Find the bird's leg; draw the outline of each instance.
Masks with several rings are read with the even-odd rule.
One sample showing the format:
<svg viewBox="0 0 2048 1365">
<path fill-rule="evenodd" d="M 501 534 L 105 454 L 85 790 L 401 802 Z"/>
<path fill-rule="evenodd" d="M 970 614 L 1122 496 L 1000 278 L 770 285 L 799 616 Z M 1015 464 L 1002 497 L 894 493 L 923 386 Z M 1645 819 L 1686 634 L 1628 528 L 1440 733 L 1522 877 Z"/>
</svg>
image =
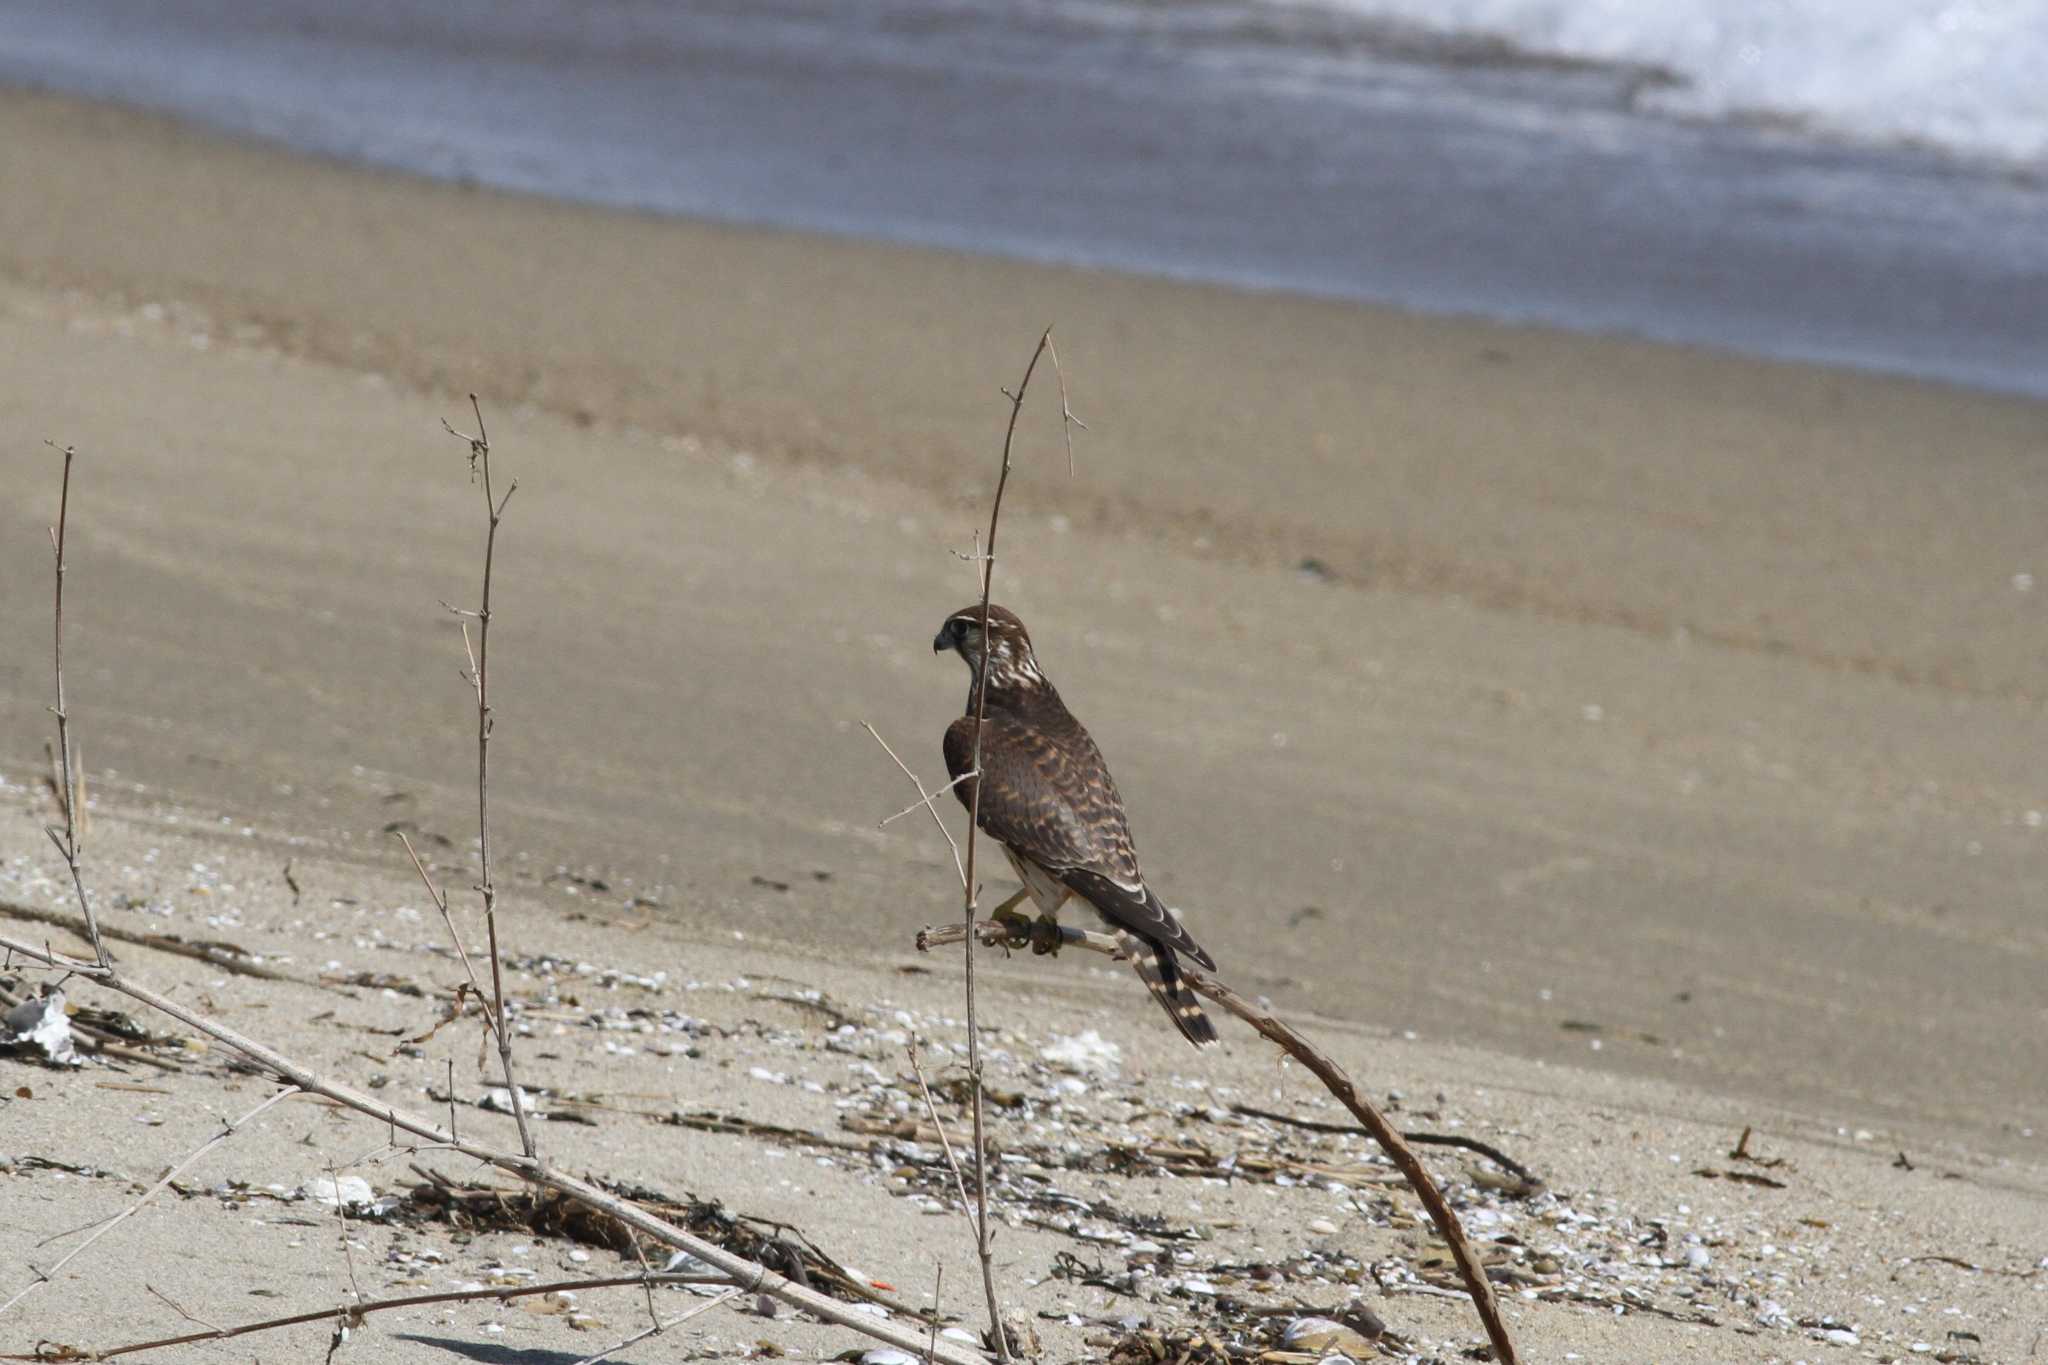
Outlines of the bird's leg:
<svg viewBox="0 0 2048 1365">
<path fill-rule="evenodd" d="M 1030 938 L 1033 954 L 1038 955 L 1057 955 L 1063 941 L 1060 926 L 1054 914 L 1042 912 L 1030 926 Z"/>
<path fill-rule="evenodd" d="M 1025 916 L 1016 912 L 1014 908 L 1030 894 L 1028 888 L 1020 886 L 1018 890 L 994 909 L 990 917 L 1001 925 L 1012 940 L 1021 940 L 1027 938 L 1031 931 L 1031 921 Z"/>
</svg>

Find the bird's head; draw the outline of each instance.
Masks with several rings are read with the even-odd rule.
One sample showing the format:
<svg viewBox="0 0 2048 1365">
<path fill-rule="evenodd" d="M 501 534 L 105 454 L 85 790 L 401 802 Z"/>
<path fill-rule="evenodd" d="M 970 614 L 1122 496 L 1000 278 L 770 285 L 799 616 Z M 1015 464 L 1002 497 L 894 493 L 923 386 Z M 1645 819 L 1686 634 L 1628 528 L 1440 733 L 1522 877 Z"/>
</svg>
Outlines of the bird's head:
<svg viewBox="0 0 2048 1365">
<path fill-rule="evenodd" d="M 950 650 L 959 653 L 978 679 L 985 659 L 991 665 L 988 681 L 991 690 L 1033 687 L 1045 681 L 1037 666 L 1028 634 L 1020 618 L 1005 608 L 991 604 L 987 611 L 987 627 L 984 633 L 980 603 L 957 610 L 946 619 L 933 641 L 934 653 Z"/>
</svg>

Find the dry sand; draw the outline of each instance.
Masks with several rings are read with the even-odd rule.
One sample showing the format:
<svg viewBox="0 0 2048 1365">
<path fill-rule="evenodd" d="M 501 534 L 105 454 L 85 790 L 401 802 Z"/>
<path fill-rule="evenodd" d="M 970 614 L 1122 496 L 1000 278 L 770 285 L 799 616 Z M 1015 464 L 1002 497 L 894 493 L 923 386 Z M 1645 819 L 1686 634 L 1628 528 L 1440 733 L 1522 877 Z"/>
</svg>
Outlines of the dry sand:
<svg viewBox="0 0 2048 1365">
<path fill-rule="evenodd" d="M 47 727 L 47 523 L 55 507 L 48 437 L 77 444 L 69 683 L 100 805 L 91 871 L 117 920 L 450 985 L 384 828 L 407 821 L 451 864 L 471 833 L 460 644 L 435 599 L 473 596 L 482 509 L 438 420 L 481 391 L 514 499 L 499 573 L 497 803 L 521 947 L 669 978 L 647 1003 L 736 1028 L 694 1061 L 618 1054 L 569 1006 L 539 1065 L 555 1086 L 836 1132 L 870 1065 L 893 1079 L 898 1008 L 955 1041 L 953 965 L 904 978 L 911 930 L 946 913 L 951 859 L 926 824 L 873 825 L 910 793 L 857 723 L 870 719 L 927 775 L 966 678 L 926 642 L 971 587 L 963 565 L 1011 384 L 1039 324 L 1056 321 L 1085 438 L 1070 481 L 1047 408 L 1032 420 L 1004 530 L 1003 592 L 1116 765 L 1149 867 L 1237 983 L 1317 1019 L 1369 1090 L 1398 1089 L 1538 1166 L 1565 1212 L 1509 1203 L 1515 1234 L 1611 1303 L 1517 1306 L 1532 1359 L 1746 1359 L 1958 1349 L 2013 1361 L 2037 1351 L 2043 1282 L 1901 1260 L 1932 1253 L 2022 1273 L 2048 1256 L 2048 933 L 2040 914 L 2044 741 L 2039 527 L 2048 523 L 2048 411 L 2013 400 L 1677 350 L 919 252 L 607 214 L 305 162 L 115 110 L 0 96 L 0 185 L 0 271 L 0 639 L 9 897 L 58 904 L 33 781 Z M 197 1197 L 152 1212 L 0 1323 L 0 1346 L 112 1341 L 112 1322 L 176 1320 L 126 1268 L 205 1316 L 331 1299 L 343 1277 L 333 1232 Z M 946 1256 L 948 1298 L 972 1280 L 957 1224 L 916 1224 L 876 1170 L 613 1114 L 546 1132 L 573 1165 L 780 1216 L 910 1294 Z M 1124 1049 L 1123 1079 L 1071 1097 L 1079 1130 L 1188 1135 L 1230 1094 L 1285 1108 L 1314 1098 L 1249 1039 L 1197 1059 L 1111 974 L 1065 959 L 1000 967 L 988 1010 L 1043 1110 L 1005 1119 L 1012 1141 L 1054 1120 L 1057 1078 L 1028 1066 L 1048 1038 L 1094 1026 Z M 148 1177 L 256 1092 L 202 1060 L 145 1095 L 5 1063 L 35 1094 L 3 1110 L 11 1194 L 0 1265 L 121 1202 L 126 1181 L 58 1181 L 32 1154 Z M 136 950 L 130 964 L 416 1100 L 457 1059 L 459 1093 L 476 1094 L 473 1037 L 400 1064 L 367 1028 L 419 1028 L 430 1003 L 244 982 Z M 1413 1268 L 1390 1214 L 1305 1185 L 1201 1187 L 1094 1175 L 1136 1208 L 1230 1220 L 1197 1248 L 1197 1271 L 1301 1251 L 1325 1217 L 1353 1257 Z M 380 1358 L 572 1359 L 595 1345 L 550 1318 L 472 1313 L 375 1327 Z M 211 1157 L 209 1178 L 292 1185 L 379 1139 L 308 1108 Z M 364 1287 L 477 1277 L 503 1245 L 374 1227 L 355 1256 Z M 1006 1276 L 1028 1309 L 1131 1312 L 1132 1300 L 1043 1279 L 1071 1235 L 1021 1227 L 1004 1235 Z M 1462 1304 L 1400 1293 L 1373 1305 L 1424 1351 L 1474 1334 Z M 1745 1123 L 1792 1164 L 1783 1190 L 1710 1179 Z M 835 1053 L 814 1013 L 761 1002 L 767 980 L 826 991 L 863 1032 Z M 703 1336 L 841 1350 L 847 1335 L 726 1318 Z M 1610 1306 L 1632 1273 L 1661 1309 L 1711 1305 L 1716 1328 Z M 395 1242 L 440 1245 L 461 1267 L 386 1264 Z M 1041 1324 L 1057 1359 L 1086 1356 L 1088 1329 Z M 295 907 L 277 872 L 288 855 L 309 894 Z M 1137 1309 L 1198 1322 L 1199 1299 Z"/>
</svg>

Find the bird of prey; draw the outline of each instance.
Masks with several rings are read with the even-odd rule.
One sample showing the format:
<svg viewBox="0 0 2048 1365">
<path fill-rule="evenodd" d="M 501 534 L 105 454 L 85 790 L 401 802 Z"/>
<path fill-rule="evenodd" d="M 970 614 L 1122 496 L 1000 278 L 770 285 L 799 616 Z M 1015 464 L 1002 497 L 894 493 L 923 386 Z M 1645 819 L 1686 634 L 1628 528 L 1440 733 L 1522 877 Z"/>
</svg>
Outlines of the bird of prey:
<svg viewBox="0 0 2048 1365">
<path fill-rule="evenodd" d="M 944 753 L 957 796 L 972 813 L 979 784 L 978 826 L 1001 846 L 1023 887 L 995 911 L 998 919 L 1021 919 L 1013 909 L 1027 894 L 1041 911 L 1038 952 L 1057 947 L 1055 912 L 1069 899 L 1078 898 L 1097 911 L 1121 944 L 1124 954 L 1182 1035 L 1199 1048 L 1217 1041 L 1217 1033 L 1182 975 L 1180 955 L 1213 972 L 1216 964 L 1145 881 L 1139 867 L 1121 799 L 1098 747 L 1038 666 L 1025 626 L 1012 611 L 990 605 L 985 632 L 979 603 L 948 616 L 933 642 L 934 652 L 957 651 L 972 671 L 966 712 L 945 732 Z M 978 779 L 974 774 L 977 697 L 985 668 L 988 676 Z"/>
</svg>

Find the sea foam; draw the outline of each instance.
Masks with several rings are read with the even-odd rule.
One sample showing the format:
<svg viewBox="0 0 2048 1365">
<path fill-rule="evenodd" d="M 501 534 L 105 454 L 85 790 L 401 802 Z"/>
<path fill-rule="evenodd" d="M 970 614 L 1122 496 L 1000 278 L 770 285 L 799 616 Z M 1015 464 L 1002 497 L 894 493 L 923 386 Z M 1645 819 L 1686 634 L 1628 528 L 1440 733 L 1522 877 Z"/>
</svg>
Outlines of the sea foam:
<svg viewBox="0 0 2048 1365">
<path fill-rule="evenodd" d="M 1676 80 L 1645 83 L 1636 99 L 1645 110 L 1683 117 L 1768 120 L 1856 141 L 1936 147 L 1956 155 L 2048 169 L 2048 0 L 1338 0 L 1317 0 L 1314 8 L 1333 8 L 1438 34 L 1494 38 L 1531 55 L 1654 67 Z"/>
</svg>

